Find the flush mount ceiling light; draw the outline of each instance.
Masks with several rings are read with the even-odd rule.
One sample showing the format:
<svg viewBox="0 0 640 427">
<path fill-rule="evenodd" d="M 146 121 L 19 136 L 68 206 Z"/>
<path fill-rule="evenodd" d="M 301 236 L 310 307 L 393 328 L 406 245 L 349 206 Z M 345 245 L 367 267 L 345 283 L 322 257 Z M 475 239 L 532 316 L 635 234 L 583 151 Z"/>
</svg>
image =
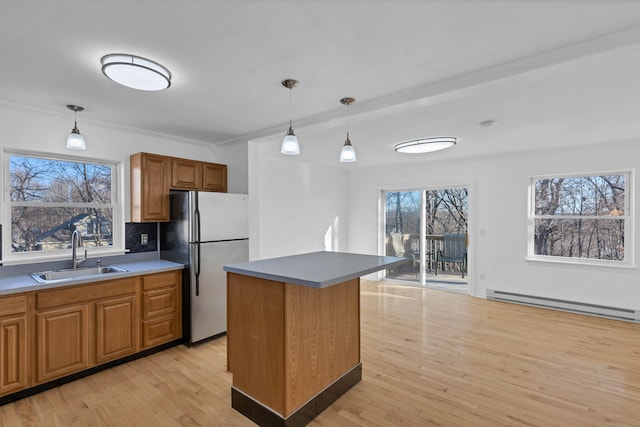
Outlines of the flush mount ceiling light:
<svg viewBox="0 0 640 427">
<path fill-rule="evenodd" d="M 148 59 L 133 55 L 125 54 L 111 54 L 101 57 L 102 69 L 102 73 L 110 79 L 122 85 L 135 89 L 147 91 L 157 91 L 167 89 L 171 84 L 171 73 L 167 68 L 155 62 Z"/>
<path fill-rule="evenodd" d="M 298 140 L 292 128 L 291 114 L 292 106 L 292 90 L 299 82 L 293 79 L 286 79 L 281 82 L 284 87 L 289 89 L 290 93 L 289 101 L 290 113 L 289 111 L 290 121 L 290 125 L 288 131 L 283 139 L 281 147 L 281 154 L 288 155 L 297 155 L 300 153 L 300 149 Z"/>
<path fill-rule="evenodd" d="M 77 120 L 76 118 L 77 112 L 83 111 L 85 109 L 83 107 L 74 105 L 67 105 L 67 108 L 74 111 L 74 127 L 69 135 L 67 139 L 66 147 L 67 149 L 86 150 L 86 144 L 84 138 L 77 127 Z"/>
<path fill-rule="evenodd" d="M 404 142 L 395 145 L 395 151 L 402 153 L 407 153 L 411 154 L 432 152 L 442 150 L 451 147 L 456 144 L 457 140 L 455 137 L 435 137 L 431 138 L 418 139 Z"/>
<path fill-rule="evenodd" d="M 347 113 L 347 136 L 344 144 L 341 150 L 340 157 L 340 162 L 356 162 L 356 154 L 354 148 L 351 143 L 349 136 L 349 117 Z M 347 97 L 340 99 L 340 103 L 347 107 L 355 102 L 355 98 Z"/>
</svg>

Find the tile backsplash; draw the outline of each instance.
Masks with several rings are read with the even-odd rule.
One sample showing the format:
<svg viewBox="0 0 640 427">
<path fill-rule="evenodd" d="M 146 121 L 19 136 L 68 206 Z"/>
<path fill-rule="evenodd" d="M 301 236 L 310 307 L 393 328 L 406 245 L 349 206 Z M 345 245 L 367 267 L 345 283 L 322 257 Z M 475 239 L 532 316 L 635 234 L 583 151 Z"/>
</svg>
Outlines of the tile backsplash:
<svg viewBox="0 0 640 427">
<path fill-rule="evenodd" d="M 158 223 L 125 223 L 125 248 L 129 250 L 129 253 L 149 252 L 158 250 Z M 147 234 L 147 244 L 142 244 L 142 235 Z"/>
</svg>

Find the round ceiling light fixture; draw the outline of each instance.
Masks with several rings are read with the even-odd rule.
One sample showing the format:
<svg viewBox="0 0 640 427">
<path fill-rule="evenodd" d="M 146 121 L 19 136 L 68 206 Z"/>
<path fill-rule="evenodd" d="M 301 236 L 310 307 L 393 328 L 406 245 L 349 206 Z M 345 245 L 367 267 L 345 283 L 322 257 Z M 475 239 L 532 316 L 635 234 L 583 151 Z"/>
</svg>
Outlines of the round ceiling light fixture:
<svg viewBox="0 0 640 427">
<path fill-rule="evenodd" d="M 432 152 L 442 150 L 454 146 L 457 142 L 457 138 L 453 137 L 435 137 L 431 138 L 418 139 L 395 144 L 395 151 L 402 153 L 414 154 Z"/>
<path fill-rule="evenodd" d="M 148 91 L 157 91 L 166 89 L 171 86 L 171 79 L 172 75 L 168 69 L 160 64 L 151 60 L 134 55 L 126 54 L 110 54 L 102 57 L 101 60 L 103 74 L 115 82 L 127 87 L 139 90 Z"/>
</svg>

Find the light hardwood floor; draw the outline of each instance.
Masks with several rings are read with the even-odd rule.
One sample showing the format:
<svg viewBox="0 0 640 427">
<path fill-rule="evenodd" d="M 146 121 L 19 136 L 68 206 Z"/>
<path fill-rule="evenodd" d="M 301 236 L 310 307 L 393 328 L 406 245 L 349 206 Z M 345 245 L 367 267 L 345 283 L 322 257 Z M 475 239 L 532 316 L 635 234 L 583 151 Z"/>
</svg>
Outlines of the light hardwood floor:
<svg viewBox="0 0 640 427">
<path fill-rule="evenodd" d="M 362 281 L 361 304 L 363 380 L 311 423 L 311 427 L 348 426 L 564 426 L 640 427 L 640 324 L 623 322 L 484 300 L 445 291 Z M 0 408 L 0 426 L 136 426 L 252 426 L 251 422 L 230 408 L 231 375 L 226 372 L 226 342 L 224 338 L 193 348 L 181 346 L 82 379 Z"/>
</svg>

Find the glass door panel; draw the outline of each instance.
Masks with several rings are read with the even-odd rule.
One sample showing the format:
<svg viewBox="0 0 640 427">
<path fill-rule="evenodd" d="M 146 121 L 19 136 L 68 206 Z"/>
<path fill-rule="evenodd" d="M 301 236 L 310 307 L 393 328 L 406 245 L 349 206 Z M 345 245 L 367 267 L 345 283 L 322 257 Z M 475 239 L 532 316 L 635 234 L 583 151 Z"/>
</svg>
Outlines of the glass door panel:
<svg viewBox="0 0 640 427">
<path fill-rule="evenodd" d="M 386 270 L 387 277 L 406 280 L 419 281 L 420 259 L 421 191 L 396 191 L 384 193 L 385 201 L 385 255 L 407 258 L 411 261 L 403 265 Z"/>
</svg>

